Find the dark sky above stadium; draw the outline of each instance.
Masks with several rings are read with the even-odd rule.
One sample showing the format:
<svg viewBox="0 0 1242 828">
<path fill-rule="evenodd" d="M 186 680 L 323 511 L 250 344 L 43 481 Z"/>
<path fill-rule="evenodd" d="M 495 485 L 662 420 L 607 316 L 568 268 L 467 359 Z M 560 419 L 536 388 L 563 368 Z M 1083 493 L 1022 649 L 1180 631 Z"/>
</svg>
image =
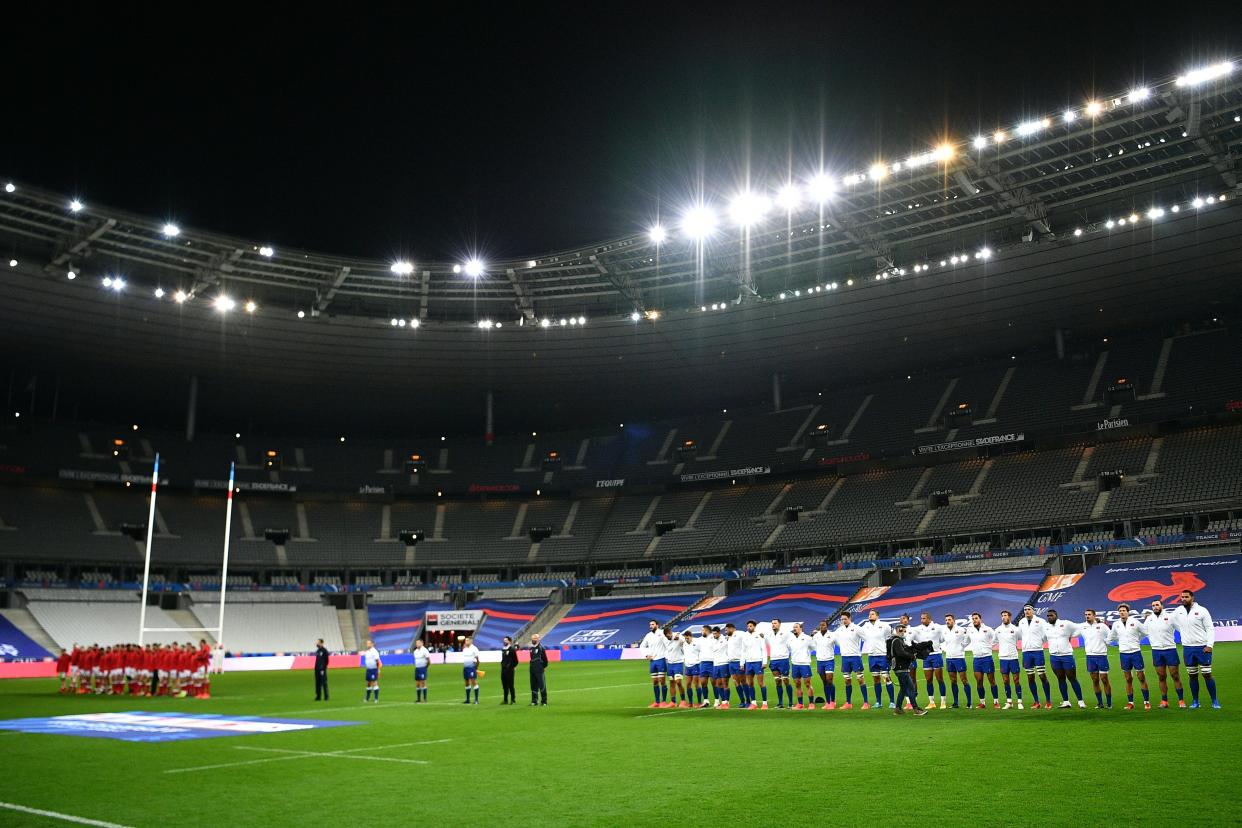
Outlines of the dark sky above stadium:
<svg viewBox="0 0 1242 828">
<path fill-rule="evenodd" d="M 633 232 L 685 205 L 700 179 L 713 192 L 727 193 L 750 175 L 765 184 L 824 164 L 840 171 L 865 169 L 872 161 L 928 148 L 942 135 L 964 140 L 976 132 L 1175 73 L 1195 63 L 1242 53 L 1242 17 L 1227 4 L 1020 4 L 935 4 L 425 3 L 319 7 L 289 4 L 205 5 L 191 14 L 174 6 L 114 3 L 86 5 L 49 3 L 21 12 L 6 10 L 4 138 L 0 143 L 0 175 L 94 201 L 271 243 L 345 254 L 447 259 L 472 251 L 495 257 L 539 254 Z"/>
</svg>

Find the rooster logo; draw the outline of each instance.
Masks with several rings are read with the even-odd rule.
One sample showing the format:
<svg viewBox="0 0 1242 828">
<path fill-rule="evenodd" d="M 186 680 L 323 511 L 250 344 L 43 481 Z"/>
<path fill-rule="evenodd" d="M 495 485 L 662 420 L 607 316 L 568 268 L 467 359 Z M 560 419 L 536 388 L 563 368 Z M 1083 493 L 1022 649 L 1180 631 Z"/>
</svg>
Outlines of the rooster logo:
<svg viewBox="0 0 1242 828">
<path fill-rule="evenodd" d="M 1180 572 L 1176 571 L 1171 573 L 1171 583 L 1167 585 L 1155 580 L 1144 580 L 1132 581 L 1118 585 L 1108 593 L 1109 600 L 1117 602 L 1138 601 L 1149 598 L 1165 601 L 1177 597 L 1182 590 L 1198 591 L 1207 585 L 1194 572 Z"/>
</svg>

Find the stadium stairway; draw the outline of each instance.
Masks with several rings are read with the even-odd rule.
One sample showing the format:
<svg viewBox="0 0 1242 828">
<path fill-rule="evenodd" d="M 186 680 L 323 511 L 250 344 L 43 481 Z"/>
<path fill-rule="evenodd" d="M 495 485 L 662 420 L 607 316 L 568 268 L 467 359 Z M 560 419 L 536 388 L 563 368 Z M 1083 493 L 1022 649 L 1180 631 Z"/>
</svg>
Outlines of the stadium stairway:
<svg viewBox="0 0 1242 828">
<path fill-rule="evenodd" d="M 515 640 L 520 644 L 529 642 L 532 635 L 537 634 L 544 636 L 550 631 L 575 607 L 573 602 L 557 603 L 554 597 L 545 608 L 539 612 L 529 624 L 515 635 Z"/>
<path fill-rule="evenodd" d="M 357 635 L 354 625 L 354 618 L 352 610 L 348 609 L 338 609 L 336 613 L 340 628 L 342 641 L 346 652 L 356 652 L 360 649 L 358 644 Z"/>
<path fill-rule="evenodd" d="M 41 647 L 55 655 L 60 655 L 61 649 L 42 627 L 29 611 L 24 609 L 0 609 L 0 614 L 17 628 L 21 632 Z"/>
<path fill-rule="evenodd" d="M 175 610 L 164 610 L 165 614 L 179 626 L 189 629 L 205 626 L 190 610 L 182 609 Z M 209 645 L 214 646 L 216 643 L 215 637 L 210 633 L 206 632 L 193 632 L 194 639 L 202 638 L 206 639 Z"/>
</svg>

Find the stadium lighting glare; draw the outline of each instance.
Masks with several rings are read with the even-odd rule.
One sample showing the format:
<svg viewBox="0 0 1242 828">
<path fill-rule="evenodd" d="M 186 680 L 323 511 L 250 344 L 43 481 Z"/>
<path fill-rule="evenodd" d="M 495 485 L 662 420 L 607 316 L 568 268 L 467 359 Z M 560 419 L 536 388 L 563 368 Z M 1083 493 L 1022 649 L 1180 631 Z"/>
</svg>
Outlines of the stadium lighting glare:
<svg viewBox="0 0 1242 828">
<path fill-rule="evenodd" d="M 236 307 L 236 302 L 226 294 L 218 294 L 213 303 L 214 308 L 221 312 L 227 312 L 232 310 Z"/>
<path fill-rule="evenodd" d="M 77 273 L 73 270 L 68 270 L 66 274 L 66 278 L 71 281 L 76 279 Z"/>
<path fill-rule="evenodd" d="M 1178 205 L 1174 205 L 1170 208 L 1172 213 L 1176 213 L 1180 212 L 1180 206 Z"/>
<path fill-rule="evenodd" d="M 162 228 L 162 233 L 165 237 L 172 238 L 178 236 L 181 231 L 178 225 L 170 222 L 164 224 Z"/>
<path fill-rule="evenodd" d="M 868 177 L 875 182 L 881 180 L 888 175 L 888 169 L 886 165 L 880 162 L 876 162 L 871 165 L 868 170 Z"/>
<path fill-rule="evenodd" d="M 483 319 L 478 322 L 477 325 L 480 329 L 491 329 L 493 326 L 493 321 L 489 319 Z"/>
<path fill-rule="evenodd" d="M 183 290 L 177 290 L 173 296 L 175 302 L 179 304 L 184 303 L 188 297 L 187 293 Z"/>
<path fill-rule="evenodd" d="M 126 286 L 126 281 L 119 277 L 115 277 L 112 281 L 111 289 L 115 292 L 122 292 Z"/>
<path fill-rule="evenodd" d="M 1131 103 L 1136 103 L 1147 99 L 1150 95 L 1150 90 L 1146 87 L 1136 87 L 1128 93 L 1127 99 Z"/>
<path fill-rule="evenodd" d="M 1164 216 L 1165 212 L 1162 208 L 1156 207 L 1151 207 L 1146 214 L 1147 218 L 1154 221 Z"/>
<path fill-rule="evenodd" d="M 1074 232 L 1073 230 L 1073 235 L 1076 237 L 1080 237 L 1083 233 L 1083 232 L 1082 228 L 1075 228 Z"/>
<path fill-rule="evenodd" d="M 413 264 L 407 261 L 399 260 L 390 265 L 390 270 L 393 274 L 400 275 L 409 275 L 413 272 L 414 268 Z"/>
<path fill-rule="evenodd" d="M 1087 115 L 1091 117 L 1097 117 L 1102 111 L 1102 104 L 1097 101 L 1090 101 L 1085 106 L 1084 110 Z"/>
<path fill-rule="evenodd" d="M 1208 196 L 1205 200 L 1208 205 L 1214 204 L 1216 200 L 1217 199 L 1213 196 Z"/>
<path fill-rule="evenodd" d="M 249 314 L 252 314 L 256 312 L 258 307 L 256 302 L 252 300 L 247 300 L 244 306 L 244 310 Z"/>
<path fill-rule="evenodd" d="M 271 258 L 274 254 L 274 249 L 270 246 L 260 246 L 258 253 L 262 256 L 266 258 Z"/>
<path fill-rule="evenodd" d="M 978 254 L 980 258 L 984 259 L 988 259 L 992 256 L 993 252 L 990 248 L 985 246 L 979 250 Z"/>
<path fill-rule="evenodd" d="M 11 268 L 19 266 L 18 265 L 18 260 L 14 258 L 9 260 L 9 265 Z"/>
<path fill-rule="evenodd" d="M 630 314 L 630 320 L 634 322 L 638 322 L 642 319 L 642 315 L 637 311 L 635 311 Z"/>
<path fill-rule="evenodd" d="M 299 310 L 296 315 L 298 319 L 304 319 L 306 314 L 304 310 Z"/>
<path fill-rule="evenodd" d="M 847 286 L 853 286 L 854 282 L 855 281 L 851 278 L 847 280 Z"/>
<path fill-rule="evenodd" d="M 1105 227 L 1110 230 L 1114 228 L 1116 224 L 1115 220 L 1110 219 L 1105 222 Z"/>
<path fill-rule="evenodd" d="M 973 147 L 978 150 L 986 148 L 988 141 L 987 137 L 983 135 L 977 135 L 973 140 Z"/>
<path fill-rule="evenodd" d="M 1190 71 L 1176 78 L 1175 83 L 1177 87 L 1194 86 L 1229 75 L 1234 70 L 1234 64 L 1229 61 L 1225 61 Z"/>
<path fill-rule="evenodd" d="M 401 320 L 396 320 L 398 325 L 398 327 L 400 327 L 404 328 L 407 324 L 405 319 L 399 319 Z"/>
<path fill-rule="evenodd" d="M 485 265 L 479 258 L 472 258 L 465 263 L 463 268 L 465 275 L 471 278 L 479 278 L 485 273 Z"/>
<path fill-rule="evenodd" d="M 552 323 L 550 319 L 545 318 L 540 321 L 540 328 L 546 328 L 550 327 Z"/>
<path fill-rule="evenodd" d="M 649 240 L 653 243 L 658 245 L 664 242 L 667 237 L 667 233 L 664 227 L 658 224 L 651 227 L 648 231 Z"/>
<path fill-rule="evenodd" d="M 563 318 L 559 320 L 559 325 L 563 327 L 567 325 L 568 323 L 566 319 Z"/>
<path fill-rule="evenodd" d="M 1129 217 L 1129 222 L 1134 223 L 1138 221 L 1138 215 L 1134 213 L 1132 213 Z"/>
<path fill-rule="evenodd" d="M 1073 110 L 1066 110 L 1063 114 L 1063 121 L 1068 124 L 1076 121 L 1078 117 L 1077 113 Z"/>
<path fill-rule="evenodd" d="M 418 329 L 421 325 L 421 320 L 417 318 L 412 318 L 409 322 L 409 327 L 412 329 Z"/>
<path fill-rule="evenodd" d="M 759 222 L 771 207 L 771 200 L 765 196 L 748 191 L 744 191 L 733 198 L 729 206 L 729 214 L 734 223 L 743 228 L 749 227 Z"/>
<path fill-rule="evenodd" d="M 390 319 L 390 325 L 391 327 L 395 327 L 398 325 L 398 321 L 395 317 Z"/>
<path fill-rule="evenodd" d="M 75 198 L 69 202 L 69 210 L 74 213 L 77 213 L 83 210 L 85 206 L 80 200 Z"/>
<path fill-rule="evenodd" d="M 711 235 L 715 231 L 717 221 L 714 211 L 705 205 L 699 205 L 691 208 L 683 214 L 681 225 L 682 230 L 690 238 L 696 241 L 700 241 Z"/>
<path fill-rule="evenodd" d="M 575 317 L 570 317 L 569 320 L 569 325 L 574 326 L 578 325 L 577 324 L 577 318 Z"/>
<path fill-rule="evenodd" d="M 14 183 L 8 182 L 5 186 L 5 192 L 10 194 L 16 192 L 16 187 Z"/>
<path fill-rule="evenodd" d="M 801 205 L 802 194 L 800 188 L 792 182 L 789 182 L 780 187 L 777 193 L 776 200 L 777 205 L 787 212 L 791 212 L 797 209 Z"/>
<path fill-rule="evenodd" d="M 821 172 L 810 178 L 807 186 L 808 194 L 813 201 L 821 204 L 832 198 L 834 191 L 834 186 L 831 177 L 825 173 Z"/>
<path fill-rule="evenodd" d="M 950 160 L 955 154 L 955 147 L 951 144 L 946 142 L 939 145 L 934 149 L 932 154 L 935 160 L 941 162 Z"/>
<path fill-rule="evenodd" d="M 1002 130 L 997 130 L 993 135 L 993 139 L 994 143 L 999 144 L 1005 140 L 1006 136 L 1005 132 Z"/>
<path fill-rule="evenodd" d="M 786 293 L 782 291 L 779 295 L 779 299 L 782 300 L 786 299 Z"/>
<path fill-rule="evenodd" d="M 1035 133 L 1043 128 L 1043 122 L 1039 121 L 1028 121 L 1020 124 L 1017 128 L 1017 134 L 1024 137 Z"/>
<path fill-rule="evenodd" d="M 1196 208 L 1200 208 L 1204 206 L 1204 201 L 1202 197 L 1195 197 L 1192 201 L 1192 206 Z"/>
<path fill-rule="evenodd" d="M 160 299 L 164 298 L 165 292 L 162 287 L 157 287 L 154 291 L 155 298 Z"/>
<path fill-rule="evenodd" d="M 460 274 L 462 269 L 460 264 L 454 264 L 451 271 L 455 274 Z"/>
</svg>

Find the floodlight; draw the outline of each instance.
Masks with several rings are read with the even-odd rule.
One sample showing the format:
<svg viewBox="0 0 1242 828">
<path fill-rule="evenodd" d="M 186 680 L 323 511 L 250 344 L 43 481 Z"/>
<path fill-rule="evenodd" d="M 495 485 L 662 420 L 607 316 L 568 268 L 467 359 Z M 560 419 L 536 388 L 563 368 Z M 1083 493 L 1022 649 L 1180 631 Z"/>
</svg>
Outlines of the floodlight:
<svg viewBox="0 0 1242 828">
<path fill-rule="evenodd" d="M 274 249 L 270 246 L 261 246 L 259 249 L 259 254 L 264 257 L 271 258 L 274 254 Z"/>
<path fill-rule="evenodd" d="M 657 224 L 651 227 L 648 232 L 648 236 L 651 242 L 658 245 L 664 242 L 667 236 L 666 230 L 662 226 Z"/>
<path fill-rule="evenodd" d="M 163 235 L 170 238 L 178 236 L 181 231 L 178 225 L 170 222 L 163 225 L 162 230 Z"/>
<path fill-rule="evenodd" d="M 471 278 L 478 278 L 484 274 L 485 270 L 485 265 L 479 258 L 472 258 L 464 264 L 464 271 L 467 276 Z"/>
<path fill-rule="evenodd" d="M 827 201 L 832 197 L 834 190 L 833 182 L 830 176 L 825 173 L 821 172 L 810 179 L 807 186 L 809 196 L 814 201 L 821 204 Z"/>
<path fill-rule="evenodd" d="M 800 188 L 796 184 L 789 182 L 782 186 L 778 191 L 776 199 L 776 203 L 783 209 L 789 212 L 796 210 L 800 205 L 802 196 Z"/>
<path fill-rule="evenodd" d="M 740 227 L 749 227 L 759 222 L 770 208 L 772 202 L 767 197 L 748 191 L 744 191 L 733 198 L 729 206 L 730 218 Z"/>
<path fill-rule="evenodd" d="M 712 234 L 716 226 L 716 216 L 712 209 L 704 205 L 698 205 L 689 209 L 683 214 L 681 226 L 686 235 L 697 241 L 704 239 Z"/>
<path fill-rule="evenodd" d="M 1175 84 L 1180 87 L 1198 85 L 1230 74 L 1233 70 L 1234 64 L 1228 60 L 1194 70 L 1176 78 Z"/>
<path fill-rule="evenodd" d="M 225 294 L 218 294 L 212 305 L 219 311 L 224 312 L 234 310 L 236 303 L 232 298 Z"/>
<path fill-rule="evenodd" d="M 74 198 L 69 204 L 69 210 L 74 213 L 77 213 L 83 210 L 85 205 L 78 199 Z"/>
</svg>

